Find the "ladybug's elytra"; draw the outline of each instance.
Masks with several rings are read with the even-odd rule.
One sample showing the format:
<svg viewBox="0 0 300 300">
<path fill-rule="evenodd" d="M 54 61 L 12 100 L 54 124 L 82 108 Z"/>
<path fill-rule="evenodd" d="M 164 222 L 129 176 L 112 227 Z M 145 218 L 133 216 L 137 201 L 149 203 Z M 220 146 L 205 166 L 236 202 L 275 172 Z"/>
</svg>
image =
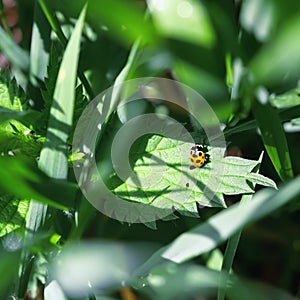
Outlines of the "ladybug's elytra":
<svg viewBox="0 0 300 300">
<path fill-rule="evenodd" d="M 191 147 L 190 155 L 190 159 L 192 166 L 189 168 L 199 168 L 205 165 L 209 160 L 209 155 L 206 153 L 204 145 L 196 144 L 195 145 Z"/>
</svg>

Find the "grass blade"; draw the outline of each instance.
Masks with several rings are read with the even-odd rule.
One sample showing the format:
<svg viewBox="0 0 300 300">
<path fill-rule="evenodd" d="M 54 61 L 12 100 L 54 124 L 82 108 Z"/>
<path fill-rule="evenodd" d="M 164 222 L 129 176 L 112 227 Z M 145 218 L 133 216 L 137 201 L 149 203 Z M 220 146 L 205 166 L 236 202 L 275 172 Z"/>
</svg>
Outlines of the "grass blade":
<svg viewBox="0 0 300 300">
<path fill-rule="evenodd" d="M 152 268 L 163 263 L 167 260 L 170 260 L 179 263 L 189 260 L 213 249 L 231 236 L 236 233 L 247 224 L 255 222 L 291 201 L 295 198 L 300 195 L 300 176 L 299 176 L 284 186 L 278 191 L 267 189 L 258 192 L 253 198 L 251 202 L 241 206 L 236 204 L 212 217 L 206 222 L 198 226 L 193 229 L 182 234 L 178 237 L 170 244 L 159 249 L 141 266 L 135 272 L 135 276 L 146 276 Z"/>
<path fill-rule="evenodd" d="M 229 278 L 229 273 L 232 266 L 233 262 L 237 249 L 242 231 L 242 229 L 239 229 L 234 235 L 230 237 L 228 241 L 223 259 L 222 268 L 223 273 L 224 272 L 225 281 L 226 283 L 228 276 Z M 218 300 L 223 300 L 225 297 L 226 292 L 226 288 L 223 288 L 218 290 Z M 240 201 L 240 205 L 247 203 L 252 199 L 252 195 L 244 195 Z"/>
<path fill-rule="evenodd" d="M 279 116 L 275 110 L 269 104 L 265 105 L 261 104 L 254 100 L 252 108 L 254 115 L 256 119 L 261 132 L 261 136 L 265 147 L 270 158 L 278 174 L 283 181 L 289 179 L 293 178 L 293 173 L 289 151 L 287 142 L 286 138 Z"/>
<path fill-rule="evenodd" d="M 262 218 L 291 201 L 296 197 L 300 195 L 300 178 L 299 176 L 292 181 L 288 183 L 278 191 L 267 189 L 258 192 L 253 198 L 251 202 L 241 206 L 236 204 L 212 217 L 206 222 L 183 234 L 178 237 L 170 244 L 159 249 L 154 255 L 135 271 L 135 274 L 144 276 L 155 266 L 162 263 L 167 259 L 179 263 L 189 260 L 213 249 L 218 245 L 223 242 L 247 224 L 252 223 Z"/>
<path fill-rule="evenodd" d="M 39 1 L 39 3 L 51 27 L 58 37 L 60 41 L 64 47 L 67 45 L 67 39 L 56 17 L 54 12 L 53 12 L 50 7 L 46 2 L 48 1 L 40 0 Z M 91 99 L 93 99 L 95 96 L 91 87 L 83 72 L 79 70 L 78 75 L 82 83 L 85 88 Z"/>
<path fill-rule="evenodd" d="M 68 132 L 72 124 L 75 95 L 75 88 L 79 51 L 80 41 L 86 9 L 86 6 L 80 16 L 65 52 L 60 69 L 57 80 L 52 107 L 51 107 L 49 123 L 45 144 L 41 152 L 39 163 L 39 167 L 50 177 L 58 179 L 67 179 L 68 166 L 67 147 Z M 43 204 L 32 201 L 30 205 L 29 217 L 27 225 L 29 229 L 36 229 L 35 221 L 38 217 L 41 223 L 44 219 L 40 217 L 38 211 L 43 215 L 47 212 L 46 211 Z"/>
<path fill-rule="evenodd" d="M 73 120 L 73 112 L 75 97 L 75 87 L 81 35 L 85 17 L 86 9 L 85 5 L 81 13 L 64 54 L 57 80 L 55 89 L 53 102 L 50 113 L 49 124 L 46 137 L 47 138 L 41 153 L 39 163 L 39 167 L 50 177 L 58 179 L 66 179 L 68 171 L 67 142 L 68 136 Z M 29 209 L 28 218 L 26 226 L 29 231 L 27 239 L 31 238 L 33 233 L 38 231 L 39 228 L 44 224 L 47 211 L 47 205 L 35 201 L 31 201 Z M 21 274 L 25 274 L 20 277 L 18 293 L 18 297 L 23 297 L 26 291 L 27 283 L 30 277 L 30 272 L 25 271 L 31 267 L 27 262 L 30 253 L 26 252 L 23 255 L 23 262 Z"/>
<path fill-rule="evenodd" d="M 75 88 L 79 51 L 81 34 L 85 15 L 86 7 L 82 12 L 66 49 L 59 72 L 56 84 L 53 103 L 51 109 L 46 143 L 41 153 L 39 164 L 40 168 L 46 172 L 51 177 L 59 179 L 65 179 L 67 176 L 68 165 L 67 160 L 67 142 L 69 131 L 72 125 L 75 94 Z"/>
<path fill-rule="evenodd" d="M 47 67 L 49 58 L 50 42 L 50 37 L 51 29 L 44 15 L 38 2 L 36 0 L 35 5 L 34 16 L 34 20 L 32 32 L 30 58 L 30 80 L 33 85 L 39 87 L 38 80 L 44 81 L 44 78 L 47 77 Z"/>
<path fill-rule="evenodd" d="M 192 230 L 179 236 L 172 244 L 167 247 L 162 256 L 167 259 L 174 261 L 178 263 L 185 261 L 213 249 L 219 244 L 224 241 L 241 228 L 248 224 L 256 221 L 271 213 L 278 208 L 282 206 L 290 201 L 300 194 L 300 177 L 298 177 L 277 192 L 273 190 L 266 189 L 259 192 L 254 196 L 252 201 L 242 206 L 235 205 L 210 218 L 207 222 L 198 226 Z"/>
</svg>

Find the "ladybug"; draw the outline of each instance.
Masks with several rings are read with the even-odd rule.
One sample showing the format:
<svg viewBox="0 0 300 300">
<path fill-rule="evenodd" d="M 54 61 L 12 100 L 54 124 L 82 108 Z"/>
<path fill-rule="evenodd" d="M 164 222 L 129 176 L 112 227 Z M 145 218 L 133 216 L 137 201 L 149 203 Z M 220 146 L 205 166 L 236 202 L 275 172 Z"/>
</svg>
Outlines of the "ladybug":
<svg viewBox="0 0 300 300">
<path fill-rule="evenodd" d="M 196 144 L 195 145 L 191 147 L 190 155 L 190 159 L 192 166 L 189 168 L 191 169 L 203 167 L 209 160 L 210 156 L 206 153 L 207 151 L 207 149 L 203 146 L 205 145 Z"/>
</svg>

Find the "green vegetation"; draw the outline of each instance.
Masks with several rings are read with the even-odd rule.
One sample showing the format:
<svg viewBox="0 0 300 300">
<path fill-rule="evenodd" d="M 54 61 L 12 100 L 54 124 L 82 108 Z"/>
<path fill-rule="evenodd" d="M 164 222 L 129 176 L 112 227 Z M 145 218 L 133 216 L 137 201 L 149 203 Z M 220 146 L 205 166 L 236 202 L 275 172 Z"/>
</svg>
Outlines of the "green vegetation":
<svg viewBox="0 0 300 300">
<path fill-rule="evenodd" d="M 185 299 L 297 299 L 300 295 L 300 242 L 298 214 L 300 194 L 299 164 L 300 76 L 300 3 L 290 0 L 201 1 L 197 0 L 130 0 L 88 1 L 28 0 L 0 1 L 0 299 L 90 300 Z M 203 166 L 191 169 L 190 150 L 195 143 L 202 144 L 208 157 Z"/>
</svg>

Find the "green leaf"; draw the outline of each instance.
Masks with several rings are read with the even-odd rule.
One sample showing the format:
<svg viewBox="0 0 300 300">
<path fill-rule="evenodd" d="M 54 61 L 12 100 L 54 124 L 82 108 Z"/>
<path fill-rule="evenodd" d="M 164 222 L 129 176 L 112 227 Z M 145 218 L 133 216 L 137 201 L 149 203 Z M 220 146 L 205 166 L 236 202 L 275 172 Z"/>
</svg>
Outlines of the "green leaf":
<svg viewBox="0 0 300 300">
<path fill-rule="evenodd" d="M 13 281 L 18 275 L 18 271 L 20 256 L 20 251 L 8 252 L 7 252 L 2 249 L 0 249 L 0 273 L 5 275 L 6 276 L 2 276 L 2 278 L 0 282 L 0 292 L 2 299 L 7 299 L 11 298 L 11 285 Z"/>
<path fill-rule="evenodd" d="M 55 12 L 59 5 L 59 3 L 57 3 L 53 6 L 51 2 L 51 6 L 48 1 L 43 0 L 39 0 L 38 2 L 53 31 L 57 36 L 60 42 L 64 48 L 67 46 L 67 41 L 68 43 L 67 37 L 66 37 L 61 25 Z M 84 86 L 86 91 L 91 99 L 95 97 L 94 93 L 85 75 L 81 69 L 80 71 L 80 67 L 79 65 L 78 76 L 80 80 Z M 76 5 L 80 4 L 79 5 L 80 8 L 87 2 L 83 1 L 75 1 Z M 67 7 L 71 9 L 71 4 Z M 68 9 L 68 13 L 66 14 L 69 14 L 69 9 Z M 53 7 L 56 6 L 56 9 Z"/>
<path fill-rule="evenodd" d="M 214 148 L 208 147 L 208 153 L 210 156 L 210 161 L 204 167 L 190 170 L 189 154 L 192 143 L 177 140 L 156 135 L 151 136 L 153 137 L 143 140 L 147 143 L 145 148 L 140 146 L 144 144 L 140 141 L 133 147 L 130 156 L 133 163 L 134 175 L 129 177 L 121 184 L 113 188 L 113 192 L 123 199 L 151 205 L 158 208 L 173 207 L 184 214 L 198 215 L 197 212 L 196 203 L 206 206 L 221 207 L 226 207 L 222 194 L 230 195 L 254 192 L 248 182 L 276 188 L 276 184 L 272 180 L 251 171 L 261 162 L 234 157 L 223 157 L 218 148 Z M 120 171 L 124 164 L 116 164 Z M 109 184 L 113 184 L 112 178 Z"/>
<path fill-rule="evenodd" d="M 221 268 L 223 272 L 225 281 L 227 281 L 232 267 L 233 262 L 237 249 L 242 231 L 244 229 L 240 228 L 236 233 L 229 238 L 227 244 L 223 259 Z M 252 195 L 246 194 L 242 196 L 239 206 L 240 205 L 241 206 L 245 204 L 245 203 L 249 203 L 252 199 Z M 227 290 L 223 288 L 219 288 L 218 291 L 218 300 L 223 300 L 225 297 Z M 257 173 L 252 173 L 252 175 L 258 174 L 258 167 L 257 169 Z M 262 158 L 262 154 L 260 160 L 261 163 Z"/>
<path fill-rule="evenodd" d="M 192 0 L 187 1 L 175 0 L 158 1 L 152 0 L 148 0 L 147 2 L 154 20 L 154 23 L 159 33 L 165 37 L 177 39 L 200 45 L 204 47 L 210 48 L 215 44 L 216 37 L 206 9 L 201 2 Z"/>
<path fill-rule="evenodd" d="M 9 71 L 3 72 L 0 69 L 0 106 L 17 111 L 22 111 L 28 107 L 28 98 L 25 94 L 23 90 L 18 86 L 16 81 L 15 78 L 11 78 Z"/>
<path fill-rule="evenodd" d="M 177 59 L 174 63 L 174 67 L 173 71 L 176 76 L 176 79 L 192 88 L 199 93 L 203 97 L 208 100 L 214 111 L 220 120 L 227 120 L 230 114 L 231 110 L 231 106 L 229 102 L 224 99 L 228 99 L 228 89 L 224 82 L 222 77 L 222 81 L 211 73 L 206 72 L 200 68 L 186 62 Z M 190 104 L 194 99 L 188 99 Z M 195 106 L 198 104 L 194 104 Z"/>
<path fill-rule="evenodd" d="M 219 213 L 212 217 L 206 222 L 183 234 L 176 238 L 174 242 L 167 247 L 162 255 L 165 258 L 179 263 L 190 259 L 214 248 L 233 234 L 239 229 L 250 223 L 254 222 L 271 213 L 278 208 L 292 200 L 300 194 L 300 179 L 299 177 L 287 184 L 277 192 L 268 189 L 260 191 L 253 197 L 252 201 L 247 203 L 243 206 L 235 205 Z"/>
<path fill-rule="evenodd" d="M 142 290 L 148 295 L 149 299 L 184 299 L 196 297 L 200 295 L 205 298 L 215 299 L 216 290 L 217 288 L 224 289 L 226 284 L 224 274 L 219 272 L 208 269 L 201 266 L 192 264 L 182 265 L 173 264 L 169 262 L 156 267 L 151 272 L 146 278 L 141 278 L 134 286 Z M 227 299 L 232 300 L 246 300 L 257 299 L 261 300 L 276 299 L 292 299 L 292 297 L 287 293 L 283 291 L 261 283 L 238 278 L 237 276 L 231 276 Z M 146 286 L 151 288 L 149 290 L 141 289 L 140 286 Z M 250 289 L 252 293 L 248 293 Z"/>
<path fill-rule="evenodd" d="M 300 177 L 298 177 L 285 185 L 277 191 L 265 189 L 255 194 L 251 202 L 248 202 L 243 205 L 236 204 L 210 218 L 204 223 L 182 234 L 178 237 L 170 244 L 159 249 L 152 257 L 136 270 L 135 275 L 144 276 L 154 267 L 168 260 L 180 263 L 184 262 L 211 250 L 216 248 L 220 244 L 246 225 L 254 222 L 270 214 L 280 207 L 291 201 L 300 195 Z"/>
<path fill-rule="evenodd" d="M 278 174 L 282 180 L 293 178 L 293 173 L 289 151 L 285 133 L 281 124 L 281 122 L 278 114 L 269 104 L 263 105 L 254 100 L 252 108 L 254 115 L 256 119 L 261 132 L 262 139 L 265 147 L 272 162 Z"/>
<path fill-rule="evenodd" d="M 69 132 L 72 125 L 75 96 L 75 87 L 81 35 L 86 11 L 86 5 L 81 13 L 66 49 L 58 75 L 54 93 L 54 97 L 50 112 L 49 124 L 46 137 L 47 139 L 41 152 L 39 163 L 39 168 L 43 170 L 50 177 L 58 179 L 67 179 L 68 167 L 67 143 L 69 136 Z M 47 211 L 47 205 L 52 203 L 48 201 L 36 202 L 39 198 L 33 195 L 30 204 L 26 226 L 30 230 L 26 238 L 30 241 L 34 235 L 45 223 Z M 62 197 L 54 202 L 57 208 L 67 209 L 63 202 L 73 200 L 75 197 Z M 25 271 L 27 269 L 25 262 L 22 266 L 23 274 L 20 279 L 20 282 L 28 282 L 29 278 Z M 27 284 L 24 285 L 20 284 L 19 294 L 24 295 Z M 24 253 L 24 257 L 29 258 L 30 254 L 28 251 Z M 63 193 L 54 190 L 56 195 L 62 195 Z"/>
<path fill-rule="evenodd" d="M 63 57 L 62 63 L 59 71 L 55 88 L 54 97 L 50 112 L 49 126 L 48 127 L 45 144 L 42 150 L 39 162 L 39 167 L 47 173 L 50 177 L 65 179 L 67 176 L 68 165 L 67 148 L 67 142 L 73 121 L 73 116 L 75 96 L 75 87 L 80 44 L 80 40 L 85 16 L 86 8 L 85 6 L 77 22 Z"/>
<path fill-rule="evenodd" d="M 39 87 L 38 81 L 43 81 L 47 74 L 47 67 L 49 59 L 50 39 L 51 29 L 41 9 L 40 5 L 37 0 L 34 5 L 34 19 L 32 31 L 30 51 L 30 80 L 33 85 Z"/>
<path fill-rule="evenodd" d="M 61 209 L 68 209 L 74 206 L 74 201 L 77 190 L 76 186 L 65 181 L 52 179 L 47 176 L 37 168 L 35 164 L 33 164 L 27 160 L 16 157 L 0 157 L 0 177 L 6 179 L 1 181 L 0 180 L 1 193 L 4 192 L 17 197 L 20 199 L 35 199 L 43 203 L 48 204 Z"/>
<path fill-rule="evenodd" d="M 45 136 L 50 115 L 50 111 L 53 100 L 53 97 L 57 78 L 61 62 L 61 59 L 58 54 L 58 50 L 57 50 L 55 45 L 54 42 L 51 46 L 49 58 L 49 63 L 47 67 L 47 76 L 44 80 L 44 82 L 45 88 L 41 90 L 42 97 L 44 101 L 43 102 L 43 106 L 44 106 L 38 126 L 38 130 L 41 131 L 44 136 Z"/>
<path fill-rule="evenodd" d="M 2 73 L 0 70 L 0 107 L 2 107 L 2 111 L 6 116 L 1 117 L 3 124 L 0 123 L 0 131 L 13 131 L 13 130 L 7 121 L 8 114 L 9 110 L 18 112 L 22 112 L 28 108 L 28 98 L 25 94 L 23 90 L 17 85 L 15 78 L 11 78 L 10 74 L 7 72 Z M 20 131 L 24 131 L 29 128 L 27 128 L 18 122 L 12 122 L 15 127 Z M 8 110 L 3 110 L 4 107 Z"/>
<path fill-rule="evenodd" d="M 25 217 L 26 217 L 29 205 L 29 200 L 20 200 L 12 196 L 6 195 L 2 195 L 0 198 L 0 237 L 1 237 L 21 227 L 25 224 Z"/>
<path fill-rule="evenodd" d="M 16 111 L 9 109 L 4 108 L 0 106 L 0 123 L 5 122 L 11 120 L 15 120 L 19 121 L 28 127 L 32 124 L 36 122 L 40 115 L 39 112 L 32 110 L 20 111 Z"/>
<path fill-rule="evenodd" d="M 14 40 L 0 27 L 0 49 L 2 53 L 3 53 L 13 66 L 23 71 L 28 72 L 29 66 L 29 58 L 28 53 L 18 46 Z"/>
<path fill-rule="evenodd" d="M 73 121 L 75 94 L 75 87 L 77 75 L 77 70 L 80 46 L 80 40 L 86 12 L 86 5 L 82 10 L 73 32 L 66 48 L 59 71 L 55 87 L 54 98 L 51 106 L 49 124 L 47 130 L 46 141 L 41 152 L 38 166 L 51 178 L 60 179 L 66 179 L 68 174 L 68 156 L 67 145 L 70 131 Z M 37 202 L 38 198 L 32 197 L 26 222 L 26 226 L 29 230 L 26 239 L 31 241 L 34 236 L 41 228 L 45 223 L 47 211 L 47 202 L 41 203 Z M 20 276 L 20 283 L 26 284 L 20 284 L 19 295 L 24 295 L 30 278 L 26 271 L 27 267 L 25 262 L 22 266 L 22 276 Z M 65 209 L 63 202 L 71 198 L 61 198 L 54 203 L 61 209 Z M 24 252 L 25 261 L 31 256 L 29 251 Z M 55 195 L 63 195 L 56 189 Z M 45 276 L 47 274 L 41 273 Z"/>
<path fill-rule="evenodd" d="M 41 141 L 30 133 L 30 127 L 36 125 L 41 113 L 29 109 L 28 98 L 23 91 L 17 84 L 15 79 L 10 77 L 8 72 L 0 73 L 0 152 L 6 154 L 11 150 L 13 153 L 20 152 L 30 156 L 36 157 L 40 151 L 41 145 Z"/>
<path fill-rule="evenodd" d="M 297 40 L 300 28 L 300 16 L 299 13 L 290 18 L 287 18 L 270 43 L 266 43 L 252 60 L 249 65 L 250 70 L 253 74 L 254 80 L 257 84 L 270 85 L 274 86 L 274 85 L 282 82 L 283 78 L 287 80 L 297 80 L 300 74 L 299 70 L 300 58 L 299 54 L 300 50 L 300 45 Z M 272 58 L 272 63 L 270 63 L 270 58 Z"/>
<path fill-rule="evenodd" d="M 217 288 L 224 289 L 226 284 L 224 273 L 208 269 L 198 265 L 192 264 L 178 265 L 168 262 L 153 268 L 148 276 L 144 278 L 142 278 L 134 284 L 134 287 L 146 293 L 149 299 L 162 299 L 166 300 L 173 299 L 187 299 L 199 296 L 210 299 L 216 299 L 215 295 Z M 246 300 L 257 299 L 261 300 L 276 299 L 292 299 L 292 296 L 287 293 L 286 292 L 261 283 L 238 278 L 237 276 L 230 276 L 230 285 L 228 289 L 228 295 L 226 299 L 233 300 Z M 149 289 L 140 287 L 150 287 Z"/>
<path fill-rule="evenodd" d="M 271 95 L 269 100 L 271 104 L 272 105 L 277 108 L 284 108 L 293 107 L 299 105 L 300 105 L 300 87 L 298 87 L 282 94 L 278 95 Z"/>
<path fill-rule="evenodd" d="M 227 137 L 236 133 L 239 133 L 251 130 L 256 130 L 258 125 L 257 126 L 257 121 L 254 119 L 250 121 L 244 121 L 239 124 L 235 124 L 234 126 L 230 127 L 230 126 L 225 128 L 224 131 L 224 135 Z M 281 123 L 295 119 L 300 115 L 300 106 L 296 106 L 298 107 L 288 108 L 290 109 L 284 109 L 278 112 L 280 119 Z"/>
<path fill-rule="evenodd" d="M 156 42 L 157 36 L 153 24 L 148 20 L 144 18 L 144 12 L 134 2 L 126 0 L 119 0 L 103 1 L 93 0 L 89 2 L 88 17 L 98 26 L 100 20 L 101 25 L 111 32 L 111 35 L 117 37 L 117 41 L 121 42 L 127 46 L 131 46 L 138 38 L 142 38 L 143 42 L 152 44 Z"/>
<path fill-rule="evenodd" d="M 149 286 L 152 293 L 148 295 L 150 299 L 188 299 L 198 295 L 209 298 L 214 296 L 218 287 L 224 287 L 224 281 L 220 273 L 200 266 L 192 265 L 178 265 L 168 262 L 153 268 L 150 273 L 146 278 L 142 278 L 140 286 Z"/>
</svg>

